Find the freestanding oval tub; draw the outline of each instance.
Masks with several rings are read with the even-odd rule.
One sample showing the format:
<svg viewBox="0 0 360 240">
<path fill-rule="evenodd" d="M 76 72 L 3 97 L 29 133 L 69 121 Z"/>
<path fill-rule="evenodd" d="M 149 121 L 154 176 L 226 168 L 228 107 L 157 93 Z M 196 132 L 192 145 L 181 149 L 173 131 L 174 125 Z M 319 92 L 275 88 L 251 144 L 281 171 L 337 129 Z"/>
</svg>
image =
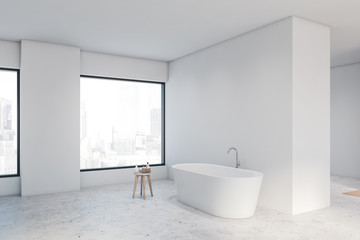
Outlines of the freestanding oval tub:
<svg viewBox="0 0 360 240">
<path fill-rule="evenodd" d="M 188 164 L 177 164 L 172 166 L 177 189 L 177 197 L 180 202 L 205 212 L 219 217 L 230 218 L 247 218 L 253 216 L 255 212 L 263 177 L 262 173 L 254 171 L 211 164 L 190 163 Z"/>
</svg>

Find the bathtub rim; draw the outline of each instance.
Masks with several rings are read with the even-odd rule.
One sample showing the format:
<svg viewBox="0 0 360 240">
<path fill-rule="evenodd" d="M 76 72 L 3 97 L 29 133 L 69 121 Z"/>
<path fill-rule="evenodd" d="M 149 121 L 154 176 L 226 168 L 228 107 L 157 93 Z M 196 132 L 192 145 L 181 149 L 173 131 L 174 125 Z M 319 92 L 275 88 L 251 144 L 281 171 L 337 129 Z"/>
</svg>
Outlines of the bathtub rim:
<svg viewBox="0 0 360 240">
<path fill-rule="evenodd" d="M 234 169 L 232 168 L 234 167 L 231 167 L 223 165 L 206 163 L 178 163 L 180 164 L 175 164 L 171 166 L 173 169 L 180 170 L 187 172 L 195 173 L 200 175 L 217 178 L 224 179 L 246 179 L 259 178 L 263 178 L 264 174 L 260 172 L 252 170 L 240 168 L 234 168 L 235 169 L 238 169 L 242 171 L 249 172 L 257 174 L 257 175 L 252 176 L 248 177 L 234 177 L 216 176 L 212 175 L 198 172 L 194 171 L 177 168 L 177 166 L 186 165 L 209 165 L 227 168 Z"/>
</svg>

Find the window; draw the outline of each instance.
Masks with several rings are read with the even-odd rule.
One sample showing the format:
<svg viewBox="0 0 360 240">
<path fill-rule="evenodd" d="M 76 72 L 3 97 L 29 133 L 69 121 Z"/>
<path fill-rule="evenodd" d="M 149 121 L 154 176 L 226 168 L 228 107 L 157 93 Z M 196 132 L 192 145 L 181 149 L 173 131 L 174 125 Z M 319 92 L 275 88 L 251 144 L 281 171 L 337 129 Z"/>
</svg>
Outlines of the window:
<svg viewBox="0 0 360 240">
<path fill-rule="evenodd" d="M 83 76 L 80 78 L 81 86 L 81 106 L 80 127 L 81 155 L 80 165 L 82 170 L 94 170 L 110 168 L 128 167 L 138 165 L 143 165 L 148 162 L 152 165 L 159 165 L 164 164 L 164 84 L 151 82 L 125 80 Z"/>
<path fill-rule="evenodd" d="M 19 138 L 18 123 L 18 90 L 19 74 L 19 70 L 4 69 L 0 68 L 0 177 L 13 176 L 19 176 L 19 168 L 18 145 Z"/>
</svg>

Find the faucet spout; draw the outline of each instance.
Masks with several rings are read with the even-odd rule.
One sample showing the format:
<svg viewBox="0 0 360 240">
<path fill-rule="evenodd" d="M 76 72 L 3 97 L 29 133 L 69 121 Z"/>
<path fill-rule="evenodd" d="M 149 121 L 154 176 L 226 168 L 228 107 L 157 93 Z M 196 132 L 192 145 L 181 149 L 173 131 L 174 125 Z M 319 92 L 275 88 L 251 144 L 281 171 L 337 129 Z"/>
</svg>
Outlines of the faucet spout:
<svg viewBox="0 0 360 240">
<path fill-rule="evenodd" d="M 236 148 L 232 147 L 228 149 L 227 154 L 228 154 L 232 151 L 230 150 L 234 150 L 236 153 L 236 168 L 240 168 L 240 162 L 238 158 L 238 152 Z"/>
</svg>

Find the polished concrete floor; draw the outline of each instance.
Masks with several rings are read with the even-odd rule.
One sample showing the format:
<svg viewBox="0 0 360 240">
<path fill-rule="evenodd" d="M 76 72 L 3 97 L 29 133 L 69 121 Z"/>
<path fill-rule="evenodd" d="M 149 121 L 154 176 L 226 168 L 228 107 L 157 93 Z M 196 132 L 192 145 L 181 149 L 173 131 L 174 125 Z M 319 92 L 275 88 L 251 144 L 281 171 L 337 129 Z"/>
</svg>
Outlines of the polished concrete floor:
<svg viewBox="0 0 360 240">
<path fill-rule="evenodd" d="M 360 188 L 360 180 L 348 178 L 332 177 L 331 192 L 332 207 L 296 216 L 292 216 L 268 209 L 259 207 L 255 215 L 248 219 L 225 219 L 212 216 L 179 203 L 176 199 L 176 189 L 173 181 L 165 180 L 153 182 L 154 197 L 152 198 L 148 195 L 145 201 L 138 196 L 132 200 L 132 184 L 126 184 L 85 189 L 77 192 L 30 197 L 0 197 L 0 240 L 61 239 L 157 239 L 216 239 L 220 240 L 231 239 L 273 239 L 300 240 L 309 239 L 340 240 L 360 239 L 360 198 L 341 194 L 342 193 Z"/>
</svg>

